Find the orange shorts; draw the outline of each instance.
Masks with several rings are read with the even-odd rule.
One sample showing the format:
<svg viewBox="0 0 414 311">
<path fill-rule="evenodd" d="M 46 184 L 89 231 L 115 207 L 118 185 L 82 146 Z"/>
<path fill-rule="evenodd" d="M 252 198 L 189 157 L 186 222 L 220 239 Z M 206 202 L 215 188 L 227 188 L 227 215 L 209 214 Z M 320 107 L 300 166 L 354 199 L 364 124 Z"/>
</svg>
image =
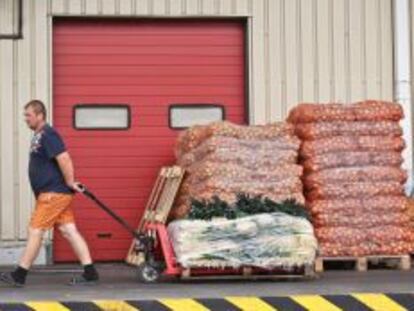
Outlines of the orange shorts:
<svg viewBox="0 0 414 311">
<path fill-rule="evenodd" d="M 30 228 L 44 229 L 46 230 L 51 228 L 55 225 L 63 224 L 68 223 L 74 223 L 74 216 L 72 208 L 71 203 L 74 197 L 73 194 L 48 192 L 44 193 L 40 193 L 37 199 L 35 209 L 32 214 L 30 222 Z"/>
</svg>

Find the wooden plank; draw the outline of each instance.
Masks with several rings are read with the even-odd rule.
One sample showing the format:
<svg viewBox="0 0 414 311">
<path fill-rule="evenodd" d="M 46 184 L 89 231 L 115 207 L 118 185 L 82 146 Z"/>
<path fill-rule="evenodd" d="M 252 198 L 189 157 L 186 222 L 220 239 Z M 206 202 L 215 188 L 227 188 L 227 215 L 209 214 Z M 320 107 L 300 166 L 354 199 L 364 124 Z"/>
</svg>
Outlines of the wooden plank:
<svg viewBox="0 0 414 311">
<path fill-rule="evenodd" d="M 214 273 L 215 269 L 211 269 L 210 273 L 206 274 L 201 274 L 197 273 L 200 268 L 186 268 L 182 270 L 181 275 L 181 279 L 188 280 L 217 280 L 250 279 L 314 279 L 316 276 L 315 272 L 314 265 L 308 265 L 304 267 L 303 271 L 296 273 L 284 273 L 280 271 L 274 271 L 264 274 L 260 273 L 250 266 L 246 266 L 239 269 L 235 269 L 229 268 L 227 272 L 222 272 L 227 268 L 217 268 L 217 273 Z"/>
<path fill-rule="evenodd" d="M 157 222 L 162 223 L 166 223 L 169 214 L 182 181 L 185 172 L 181 167 L 175 166 L 170 167 L 163 167 L 161 168 L 151 192 L 143 216 L 140 221 L 137 231 L 141 232 L 144 230 L 145 224 Z M 126 257 L 126 262 L 133 265 L 138 265 L 144 261 L 143 254 L 138 254 L 134 251 L 135 247 L 135 240 L 133 240 Z"/>
<path fill-rule="evenodd" d="M 322 258 L 321 257 L 317 257 L 319 258 L 316 258 L 315 265 L 315 269 L 316 273 L 322 273 L 324 270 L 324 263 Z"/>
<path fill-rule="evenodd" d="M 355 264 L 352 270 L 363 272 L 371 270 L 368 263 L 370 263 L 377 266 L 381 264 L 385 264 L 388 268 L 400 270 L 409 270 L 411 267 L 411 259 L 409 255 L 371 255 L 373 256 L 351 257 L 320 257 L 316 259 L 315 266 L 315 270 L 318 274 L 324 272 L 324 264 L 327 262 L 336 262 L 341 263 L 354 262 Z"/>
<path fill-rule="evenodd" d="M 411 269 L 411 259 L 409 255 L 405 256 L 403 256 L 400 260 L 399 266 L 398 269 L 401 270 L 407 271 Z"/>
<path fill-rule="evenodd" d="M 156 213 L 155 220 L 164 223 L 166 222 L 170 211 L 173 204 L 180 185 L 182 181 L 184 175 L 181 171 L 179 172 L 176 168 L 172 168 L 169 173 L 169 177 L 166 182 L 165 190 L 162 195 L 163 196 L 165 192 L 165 200 L 161 203 L 159 202 L 156 208 Z"/>
<path fill-rule="evenodd" d="M 192 276 L 184 278 L 181 279 L 186 280 L 238 280 L 242 279 L 261 280 L 290 280 L 303 279 L 307 279 L 308 277 L 302 274 L 298 274 L 286 275 L 282 274 L 278 275 L 279 274 L 271 275 L 273 274 L 265 275 L 257 275 L 253 274 L 247 278 L 245 276 L 241 275 L 232 275 L 228 274 L 230 275 L 210 275 L 196 276 Z"/>
<path fill-rule="evenodd" d="M 365 271 L 367 271 L 368 267 L 368 263 L 366 258 L 358 258 L 356 262 L 356 270 L 360 272 Z"/>
</svg>

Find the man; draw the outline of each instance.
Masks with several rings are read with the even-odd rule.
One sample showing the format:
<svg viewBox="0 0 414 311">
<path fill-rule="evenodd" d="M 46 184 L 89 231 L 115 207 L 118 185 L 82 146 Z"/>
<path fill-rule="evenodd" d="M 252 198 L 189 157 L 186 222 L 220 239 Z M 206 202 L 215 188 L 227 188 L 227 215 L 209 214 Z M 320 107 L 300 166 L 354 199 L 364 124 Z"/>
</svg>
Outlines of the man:
<svg viewBox="0 0 414 311">
<path fill-rule="evenodd" d="M 27 244 L 18 266 L 13 272 L 4 273 L 0 274 L 0 280 L 11 285 L 18 287 L 24 286 L 27 274 L 40 249 L 44 233 L 55 226 L 59 228 L 61 232 L 70 244 L 84 268 L 83 274 L 72 278 L 69 284 L 92 284 L 100 278 L 92 262 L 88 247 L 84 239 L 75 227 L 74 216 L 71 205 L 75 193 L 83 191 L 79 182 L 75 182 L 73 163 L 58 132 L 46 122 L 46 110 L 44 104 L 38 100 L 33 100 L 26 104 L 24 112 L 25 120 L 29 128 L 35 132 L 32 139 L 30 149 L 29 176 L 32 189 L 36 198 L 36 206 L 31 218 L 28 230 L 28 239 Z"/>
</svg>

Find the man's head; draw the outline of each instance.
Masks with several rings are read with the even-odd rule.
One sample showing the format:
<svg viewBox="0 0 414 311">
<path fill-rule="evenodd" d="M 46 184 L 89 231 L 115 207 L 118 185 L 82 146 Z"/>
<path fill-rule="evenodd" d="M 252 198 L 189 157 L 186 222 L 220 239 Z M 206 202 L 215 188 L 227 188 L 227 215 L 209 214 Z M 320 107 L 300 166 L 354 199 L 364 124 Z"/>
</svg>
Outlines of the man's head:
<svg viewBox="0 0 414 311">
<path fill-rule="evenodd" d="M 31 100 L 25 105 L 24 109 L 24 113 L 25 121 L 30 129 L 35 130 L 39 128 L 46 120 L 46 110 L 45 106 L 42 101 L 38 100 Z"/>
</svg>

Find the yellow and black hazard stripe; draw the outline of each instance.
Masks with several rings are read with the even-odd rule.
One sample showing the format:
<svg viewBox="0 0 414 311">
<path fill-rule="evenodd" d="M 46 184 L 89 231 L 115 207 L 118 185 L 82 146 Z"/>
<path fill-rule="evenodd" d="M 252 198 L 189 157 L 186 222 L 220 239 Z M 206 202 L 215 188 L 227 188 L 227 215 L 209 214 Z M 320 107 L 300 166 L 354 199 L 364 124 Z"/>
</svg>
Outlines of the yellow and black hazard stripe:
<svg viewBox="0 0 414 311">
<path fill-rule="evenodd" d="M 171 298 L 151 300 L 103 300 L 79 302 L 68 301 L 64 302 L 54 301 L 29 301 L 21 303 L 0 303 L 0 311 L 67 311 L 71 310 L 82 311 L 100 311 L 104 310 L 113 311 L 172 311 L 206 311 L 210 310 L 219 311 L 272 311 L 276 310 L 291 311 L 337 311 L 341 310 L 360 311 L 393 311 L 414 310 L 414 294 L 391 294 L 369 293 L 362 293 L 360 294 L 336 295 L 296 295 L 280 297 L 251 297 L 239 296 L 219 298 Z"/>
</svg>

